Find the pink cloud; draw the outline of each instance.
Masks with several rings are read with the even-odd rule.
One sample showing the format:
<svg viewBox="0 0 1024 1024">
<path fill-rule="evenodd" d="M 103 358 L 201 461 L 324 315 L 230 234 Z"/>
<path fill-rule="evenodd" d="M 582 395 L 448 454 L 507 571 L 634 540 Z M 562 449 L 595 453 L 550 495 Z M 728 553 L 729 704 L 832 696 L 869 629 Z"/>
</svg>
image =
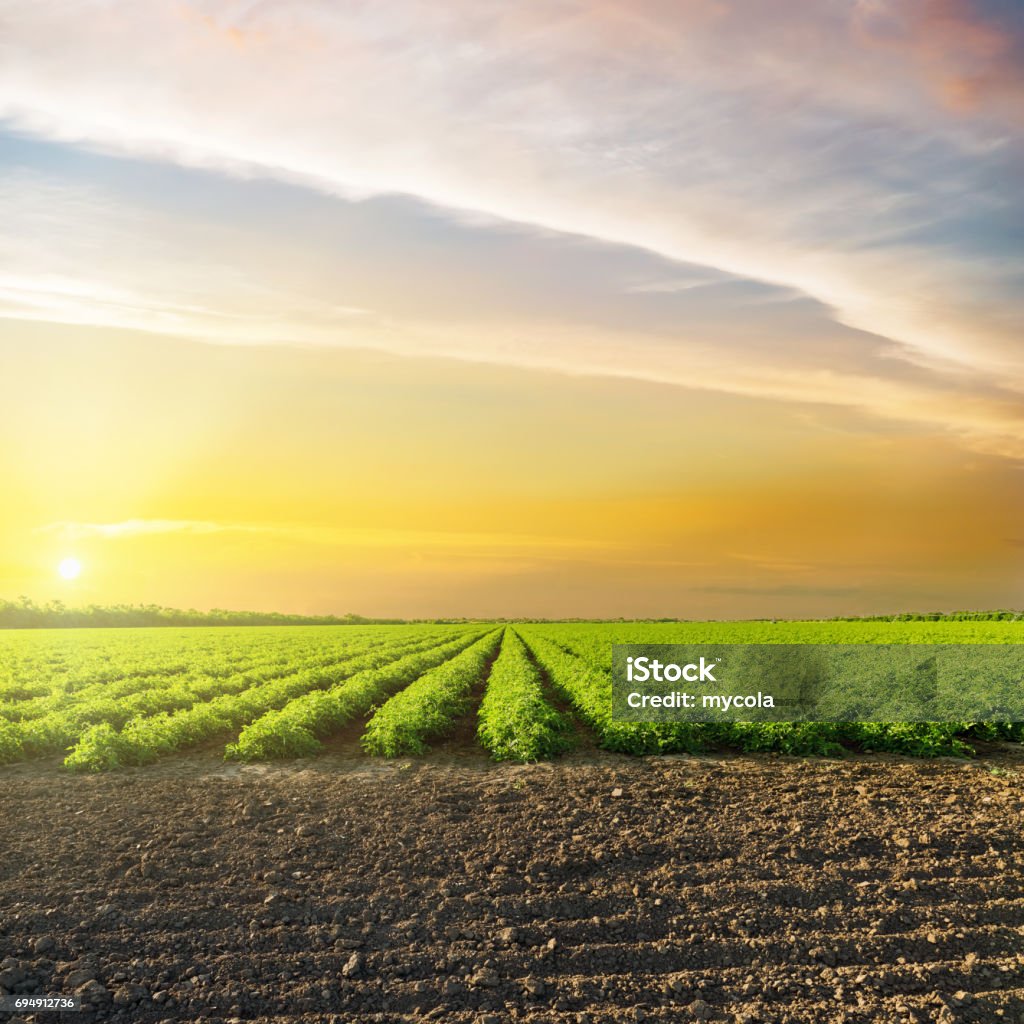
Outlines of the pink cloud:
<svg viewBox="0 0 1024 1024">
<path fill-rule="evenodd" d="M 969 0 L 923 0 L 911 4 L 860 3 L 854 21 L 857 38 L 866 46 L 884 48 L 908 61 L 923 78 L 927 86 L 947 110 L 962 114 L 981 111 L 1009 115 L 1019 121 L 1024 107 L 1024 63 L 1021 40 L 1005 26 L 983 16 Z"/>
</svg>

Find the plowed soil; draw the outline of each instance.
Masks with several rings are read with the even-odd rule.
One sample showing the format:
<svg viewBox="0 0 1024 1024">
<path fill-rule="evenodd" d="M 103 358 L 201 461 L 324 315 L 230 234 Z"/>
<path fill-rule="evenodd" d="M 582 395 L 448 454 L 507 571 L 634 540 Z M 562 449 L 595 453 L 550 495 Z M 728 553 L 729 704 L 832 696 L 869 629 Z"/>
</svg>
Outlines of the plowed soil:
<svg viewBox="0 0 1024 1024">
<path fill-rule="evenodd" d="M 477 756 L 440 756 L 386 764 L 336 756 L 272 767 L 228 768 L 207 754 L 101 777 L 70 777 L 51 764 L 0 770 L 0 986 L 13 993 L 80 993 L 87 1012 L 27 1019 L 130 1021 L 506 1022 L 782 1022 L 1024 1021 L 1024 758 L 1005 747 L 971 763 L 855 757 L 840 761 L 775 758 L 620 758 L 600 754 L 529 767 L 492 766 Z"/>
</svg>

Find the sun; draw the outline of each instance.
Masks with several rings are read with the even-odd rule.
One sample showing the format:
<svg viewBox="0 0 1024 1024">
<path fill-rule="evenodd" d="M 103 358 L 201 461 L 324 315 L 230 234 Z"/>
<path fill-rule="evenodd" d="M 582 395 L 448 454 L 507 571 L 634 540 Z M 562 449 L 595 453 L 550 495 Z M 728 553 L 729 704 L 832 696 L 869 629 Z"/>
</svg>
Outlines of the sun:
<svg viewBox="0 0 1024 1024">
<path fill-rule="evenodd" d="M 74 558 L 65 558 L 60 563 L 58 567 L 58 573 L 60 577 L 66 580 L 73 580 L 78 578 L 81 572 L 82 568 L 80 561 Z"/>
</svg>

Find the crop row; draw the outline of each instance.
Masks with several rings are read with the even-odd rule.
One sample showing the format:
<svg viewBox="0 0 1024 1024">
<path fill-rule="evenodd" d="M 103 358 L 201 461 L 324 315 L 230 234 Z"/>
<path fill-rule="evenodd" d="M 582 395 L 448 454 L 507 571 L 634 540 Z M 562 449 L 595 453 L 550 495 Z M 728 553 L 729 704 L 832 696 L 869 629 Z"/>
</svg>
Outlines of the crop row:
<svg viewBox="0 0 1024 1024">
<path fill-rule="evenodd" d="M 971 739 L 1024 739 L 1024 723 L 955 721 L 931 722 L 802 721 L 798 722 L 619 722 L 612 719 L 611 643 L 595 631 L 545 627 L 525 630 L 528 644 L 556 687 L 564 692 L 582 718 L 593 728 L 601 745 L 607 749 L 636 754 L 675 751 L 697 751 L 713 747 L 731 747 L 747 752 L 774 751 L 792 754 L 837 754 L 847 747 L 920 756 L 971 755 Z M 930 623 L 898 623 L 899 627 L 913 626 L 935 627 Z M 674 642 L 664 638 L 652 640 L 649 632 L 643 642 Z M 860 623 L 827 623 L 831 626 L 860 626 Z M 970 629 L 977 623 L 954 623 Z M 872 627 L 890 625 L 871 623 Z"/>
<path fill-rule="evenodd" d="M 78 694 L 84 689 L 130 679 L 187 674 L 200 668 L 208 676 L 232 675 L 248 665 L 288 659 L 299 649 L 311 651 L 337 647 L 337 632 L 305 630 L 286 631 L 225 629 L 219 630 L 84 630 L 56 630 L 0 631 L 0 716 L 30 717 L 23 705 L 40 698 L 59 698 Z M 346 641 L 358 634 L 369 635 L 369 629 L 345 631 Z"/>
<path fill-rule="evenodd" d="M 169 752 L 196 745 L 223 734 L 235 734 L 242 726 L 312 690 L 329 688 L 358 673 L 378 668 L 396 660 L 404 652 L 394 644 L 346 659 L 336 665 L 297 673 L 249 688 L 237 694 L 226 694 L 179 711 L 139 717 L 129 720 L 119 732 L 107 723 L 93 726 L 81 737 L 64 762 L 67 767 L 79 771 L 96 771 L 127 764 L 148 763 Z M 414 647 L 436 647 L 436 637 L 412 642 Z"/>
<path fill-rule="evenodd" d="M 245 761 L 311 755 L 322 749 L 320 738 L 338 729 L 360 714 L 367 714 L 375 704 L 435 667 L 444 664 L 474 643 L 482 642 L 478 631 L 426 651 L 411 654 L 383 667 L 364 671 L 331 688 L 302 696 L 279 709 L 264 715 L 243 729 L 236 742 L 228 745 L 227 757 Z"/>
<path fill-rule="evenodd" d="M 502 629 L 490 632 L 457 656 L 420 676 L 406 688 L 391 698 L 371 719 L 363 737 L 363 747 L 369 753 L 389 757 L 426 752 L 427 740 L 444 734 L 454 722 L 470 709 L 470 690 L 485 674 L 485 669 L 501 642 Z"/>
<path fill-rule="evenodd" d="M 159 706 L 165 694 L 194 692 L 201 700 L 217 695 L 218 691 L 233 692 L 257 681 L 291 673 L 300 669 L 332 664 L 358 650 L 381 642 L 380 638 L 353 636 L 345 647 L 301 649 L 268 657 L 254 652 L 251 657 L 234 662 L 195 663 L 176 671 L 144 671 L 118 676 L 109 680 L 92 682 L 68 692 L 57 692 L 0 706 L 0 716 L 15 722 L 28 722 L 55 712 L 66 714 L 77 708 L 90 709 L 113 702 L 129 710 L 124 720 L 139 714 L 173 709 L 175 705 Z M 104 719 L 118 725 L 114 718 L 92 718 L 93 723 Z"/>
<path fill-rule="evenodd" d="M 698 725 L 691 723 L 636 723 L 615 721 L 612 717 L 612 683 L 610 674 L 534 631 L 523 632 L 529 648 L 554 685 L 573 706 L 577 713 L 593 730 L 601 747 L 613 751 L 640 754 L 687 751 L 692 752 L 702 748 Z"/>
<path fill-rule="evenodd" d="M 500 653 L 491 670 L 479 711 L 478 738 L 496 761 L 532 762 L 549 758 L 571 748 L 572 722 L 552 706 L 546 695 L 541 675 L 531 660 L 523 641 L 513 629 L 506 629 Z"/>
<path fill-rule="evenodd" d="M 272 659 L 301 649 L 327 649 L 348 643 L 349 638 L 387 632 L 398 633 L 429 628 L 425 626 L 376 627 L 356 625 L 339 629 L 312 627 L 270 628 L 110 629 L 28 630 L 0 630 L 0 699 L 7 700 L 3 687 L 29 687 L 36 690 L 71 693 L 85 685 L 116 679 L 128 675 L 192 670 L 197 664 L 220 674 L 229 666 L 253 659 Z"/>
<path fill-rule="evenodd" d="M 251 671 L 227 678 L 213 678 L 180 676 L 133 679 L 136 685 L 153 684 L 153 688 L 147 688 L 126 694 L 119 692 L 124 686 L 132 686 L 133 680 L 119 680 L 111 685 L 111 692 L 101 689 L 90 698 L 70 697 L 44 716 L 14 723 L 2 732 L 9 740 L 0 751 L 0 761 L 40 756 L 62 750 L 81 739 L 92 726 L 106 725 L 117 730 L 133 720 L 166 712 L 181 711 L 209 700 L 240 693 L 265 683 L 345 664 L 373 647 L 375 640 L 365 639 L 348 649 L 337 649 L 332 656 L 321 655 L 292 661 L 283 665 L 273 664 L 261 671 Z"/>
</svg>

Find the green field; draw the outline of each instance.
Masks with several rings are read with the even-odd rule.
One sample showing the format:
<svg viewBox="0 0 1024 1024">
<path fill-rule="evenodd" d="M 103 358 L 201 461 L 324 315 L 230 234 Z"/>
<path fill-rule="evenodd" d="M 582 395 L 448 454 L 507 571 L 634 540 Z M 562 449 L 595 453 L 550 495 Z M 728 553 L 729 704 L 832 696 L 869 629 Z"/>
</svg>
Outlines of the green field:
<svg viewBox="0 0 1024 1024">
<path fill-rule="evenodd" d="M 837 753 L 846 748 L 893 751 L 918 755 L 970 754 L 974 739 L 1024 739 L 1021 724 L 957 723 L 631 723 L 611 720 L 611 648 L 614 643 L 861 643 L 1023 643 L 1024 621 L 829 621 L 825 622 L 588 623 L 234 627 L 202 628 L 6 630 L 0 633 L 0 763 L 59 756 L 72 771 L 97 771 L 152 762 L 167 754 L 201 745 L 222 744 L 226 757 L 247 761 L 315 755 L 333 733 L 356 722 L 362 726 L 362 748 L 371 755 L 393 756 L 422 753 L 470 717 L 480 744 L 497 760 L 537 761 L 567 751 L 582 732 L 608 750 L 637 754 L 727 748 L 807 754 Z"/>
</svg>

